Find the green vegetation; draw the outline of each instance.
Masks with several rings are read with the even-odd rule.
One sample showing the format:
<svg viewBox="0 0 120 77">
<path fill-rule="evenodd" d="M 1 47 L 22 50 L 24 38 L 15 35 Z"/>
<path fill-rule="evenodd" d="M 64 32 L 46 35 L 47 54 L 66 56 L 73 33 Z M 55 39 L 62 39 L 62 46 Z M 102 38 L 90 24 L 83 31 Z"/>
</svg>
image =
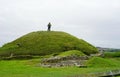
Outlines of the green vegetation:
<svg viewBox="0 0 120 77">
<path fill-rule="evenodd" d="M 25 35 L 15 40 L 0 47 L 0 59 L 7 59 L 7 60 L 1 60 L 0 61 L 0 77 L 66 77 L 78 75 L 89 73 L 103 72 L 120 68 L 120 65 L 119 58 L 115 59 L 109 59 L 98 57 L 94 57 L 90 58 L 86 63 L 86 61 L 85 59 L 86 65 L 89 67 L 85 68 L 79 68 L 75 66 L 58 67 L 54 68 L 41 67 L 40 64 L 40 63 L 43 58 L 47 58 L 55 56 L 62 56 L 60 57 L 69 56 L 84 56 L 96 53 L 98 52 L 97 48 L 96 48 L 90 44 L 85 41 L 81 39 L 79 39 L 69 34 L 64 32 L 52 31 L 36 31 L 38 32 L 33 32 Z M 120 53 L 116 52 L 112 53 L 105 53 L 105 57 L 119 57 L 119 55 Z M 20 59 L 23 58 L 24 60 L 17 60 L 15 59 Z M 8 60 L 9 59 L 11 59 L 11 58 L 16 60 Z M 25 60 L 26 58 L 28 60 Z M 28 59 L 29 57 L 29 61 Z M 105 68 L 102 68 L 103 67 Z"/>
<path fill-rule="evenodd" d="M 0 49 L 0 56 L 10 56 L 12 53 L 15 57 L 15 55 L 47 55 L 55 53 L 58 53 L 70 50 L 78 50 L 88 55 L 92 53 L 97 53 L 97 49 L 93 46 L 85 41 L 81 39 L 79 39 L 69 34 L 64 32 L 52 31 L 36 31 L 38 32 L 33 32 L 25 35 L 19 38 L 12 42 L 6 44 L 1 48 Z"/>
<path fill-rule="evenodd" d="M 120 65 L 120 62 L 116 60 L 112 60 L 99 57 L 92 57 L 91 60 L 90 58 L 86 64 L 88 67 L 102 67 L 100 68 L 105 67 L 120 67 L 119 63 Z"/>
<path fill-rule="evenodd" d="M 103 72 L 115 69 L 120 69 L 117 67 L 113 67 L 111 68 L 112 67 L 107 68 L 109 67 L 104 68 L 98 67 L 97 69 L 95 68 L 84 68 L 70 67 L 54 68 L 44 68 L 36 66 L 39 64 L 39 59 L 33 59 L 31 60 L 16 60 L 4 61 L 0 61 L 0 77 L 66 77 L 83 74 L 97 72 Z"/>
<path fill-rule="evenodd" d="M 63 57 L 66 56 L 75 56 L 73 55 L 78 56 L 86 56 L 83 52 L 76 50 L 71 50 L 69 51 L 63 52 L 58 55 L 59 56 Z"/>
<path fill-rule="evenodd" d="M 115 57 L 120 57 L 120 51 L 116 51 L 118 52 L 104 52 L 104 57 L 114 58 Z"/>
</svg>

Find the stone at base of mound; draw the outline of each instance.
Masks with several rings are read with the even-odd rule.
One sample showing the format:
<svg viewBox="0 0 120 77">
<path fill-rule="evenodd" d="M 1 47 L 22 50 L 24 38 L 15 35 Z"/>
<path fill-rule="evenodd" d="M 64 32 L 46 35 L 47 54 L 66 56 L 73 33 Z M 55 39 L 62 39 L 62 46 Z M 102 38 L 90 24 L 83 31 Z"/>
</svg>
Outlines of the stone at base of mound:
<svg viewBox="0 0 120 77">
<path fill-rule="evenodd" d="M 42 60 L 40 64 L 40 66 L 45 67 L 63 67 L 72 66 L 76 66 L 81 68 L 85 68 L 88 67 L 83 64 L 88 60 L 88 57 L 86 56 L 82 56 L 80 57 L 76 56 L 72 57 L 74 56 L 68 56 L 66 57 L 56 57 L 45 59 Z"/>
<path fill-rule="evenodd" d="M 41 63 L 40 66 L 45 67 L 63 67 L 76 66 L 80 68 L 84 68 L 88 67 L 83 64 L 87 61 L 85 60 L 73 60 L 75 61 L 71 60 L 65 60 L 67 61 L 63 61 L 56 63 Z"/>
</svg>

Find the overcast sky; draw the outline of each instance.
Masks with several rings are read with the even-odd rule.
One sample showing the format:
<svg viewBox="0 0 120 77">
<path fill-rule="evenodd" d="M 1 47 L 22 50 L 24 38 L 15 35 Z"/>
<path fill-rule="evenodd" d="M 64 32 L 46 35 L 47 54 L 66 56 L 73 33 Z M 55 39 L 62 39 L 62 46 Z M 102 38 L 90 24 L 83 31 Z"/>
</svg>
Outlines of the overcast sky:
<svg viewBox="0 0 120 77">
<path fill-rule="evenodd" d="M 120 0 L 0 0 L 0 46 L 1 46 L 6 43 L 14 40 L 21 36 L 26 34 L 30 32 L 41 30 L 46 30 L 48 22 L 51 22 L 52 26 L 52 30 L 63 31 L 71 34 L 79 38 L 81 38 L 87 41 L 95 46 L 105 47 L 116 48 L 120 48 Z"/>
</svg>

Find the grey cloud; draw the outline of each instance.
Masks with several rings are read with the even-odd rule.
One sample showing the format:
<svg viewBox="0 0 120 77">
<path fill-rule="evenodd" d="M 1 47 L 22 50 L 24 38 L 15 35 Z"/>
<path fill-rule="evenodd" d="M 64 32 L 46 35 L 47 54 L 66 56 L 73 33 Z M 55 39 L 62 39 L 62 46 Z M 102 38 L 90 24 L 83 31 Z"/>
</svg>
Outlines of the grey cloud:
<svg viewBox="0 0 120 77">
<path fill-rule="evenodd" d="M 82 38 L 86 40 L 92 44 L 96 46 L 113 47 L 120 48 L 120 42 L 119 44 L 120 35 L 119 37 L 120 30 L 119 32 L 120 26 L 119 27 L 120 23 L 120 0 L 74 0 L 1 0 L 0 3 L 0 32 L 1 30 L 0 37 L 0 45 L 1 45 L 8 42 L 13 40 L 29 32 L 39 30 L 46 30 L 46 26 L 48 22 L 51 22 L 53 25 L 52 29 L 55 30 L 59 30 L 67 32 L 72 34 L 78 37 L 78 38 Z"/>
</svg>

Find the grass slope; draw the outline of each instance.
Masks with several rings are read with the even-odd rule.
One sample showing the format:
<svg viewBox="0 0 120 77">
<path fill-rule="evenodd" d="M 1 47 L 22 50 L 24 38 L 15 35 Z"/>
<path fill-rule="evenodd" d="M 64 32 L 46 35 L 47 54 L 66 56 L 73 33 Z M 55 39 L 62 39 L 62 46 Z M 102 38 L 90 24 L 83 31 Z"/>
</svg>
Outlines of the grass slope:
<svg viewBox="0 0 120 77">
<path fill-rule="evenodd" d="M 89 67 L 119 67 L 120 65 L 119 66 L 120 62 L 119 61 L 107 59 L 99 57 L 94 57 L 90 59 L 89 59 L 87 63 L 85 64 Z"/>
<path fill-rule="evenodd" d="M 69 34 L 64 32 L 54 31 L 36 31 L 38 32 L 33 32 L 25 35 L 19 38 L 12 42 L 6 44 L 1 48 L 0 49 L 0 55 L 3 56 L 7 56 L 5 55 L 9 56 L 12 52 L 15 55 L 47 55 L 49 54 L 61 52 L 71 50 L 79 50 L 85 53 L 85 54 L 96 53 L 97 51 L 97 49 L 93 46 L 85 41 L 81 39 L 79 39 Z"/>
</svg>

